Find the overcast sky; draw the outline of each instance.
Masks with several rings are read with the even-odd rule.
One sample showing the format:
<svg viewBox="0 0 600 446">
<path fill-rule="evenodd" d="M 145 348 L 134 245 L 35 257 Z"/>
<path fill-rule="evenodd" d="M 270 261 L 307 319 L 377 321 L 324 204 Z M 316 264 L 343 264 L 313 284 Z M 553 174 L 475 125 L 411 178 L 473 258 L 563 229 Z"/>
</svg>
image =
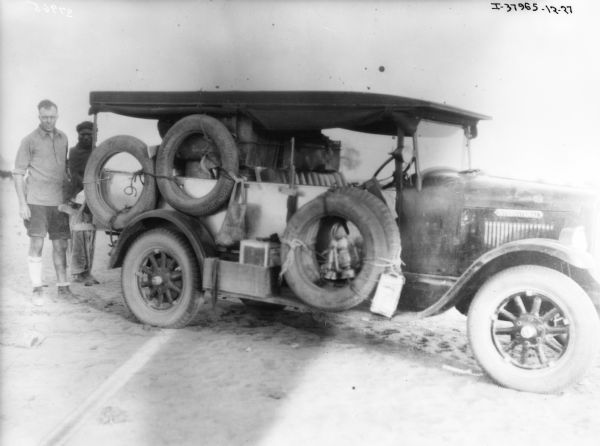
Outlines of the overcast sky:
<svg viewBox="0 0 600 446">
<path fill-rule="evenodd" d="M 599 160 L 598 111 L 600 68 L 598 54 L 600 10 L 592 1 L 572 0 L 572 14 L 553 14 L 541 10 L 547 5 L 562 5 L 558 2 L 538 2 L 539 11 L 497 11 L 486 1 L 382 1 L 280 1 L 252 2 L 230 1 L 69 1 L 43 2 L 24 0 L 1 0 L 1 143 L 2 168 L 10 168 L 21 138 L 38 126 L 36 104 L 47 97 L 59 104 L 59 126 L 75 143 L 75 124 L 87 118 L 89 92 L 95 90 L 299 90 L 303 89 L 367 91 L 413 97 L 454 105 L 493 116 L 493 120 L 480 124 L 480 135 L 474 142 L 474 161 L 486 170 L 510 176 L 553 179 L 558 181 L 597 180 Z M 134 134 L 150 144 L 159 142 L 154 123 L 100 115 L 100 140 L 119 133 Z"/>
</svg>

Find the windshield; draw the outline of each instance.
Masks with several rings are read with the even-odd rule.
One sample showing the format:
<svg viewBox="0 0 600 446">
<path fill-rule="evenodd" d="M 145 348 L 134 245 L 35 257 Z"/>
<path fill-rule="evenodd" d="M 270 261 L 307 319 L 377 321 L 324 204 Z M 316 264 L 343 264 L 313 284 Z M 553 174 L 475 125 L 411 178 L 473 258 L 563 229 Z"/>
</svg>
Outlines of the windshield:
<svg viewBox="0 0 600 446">
<path fill-rule="evenodd" d="M 421 120 L 413 137 L 404 137 L 402 154 L 405 168 L 415 154 L 415 139 L 418 146 L 419 168 L 421 172 L 428 169 L 438 169 L 443 168 L 461 171 L 469 169 L 469 160 L 466 139 L 462 126 L 445 124 L 433 121 Z M 333 140 L 341 141 L 341 161 L 340 170 L 349 181 L 363 181 L 371 177 L 379 166 L 387 159 L 397 146 L 397 138 L 393 136 L 370 134 L 341 129 L 326 129 L 321 132 Z M 390 163 L 378 174 L 378 179 L 385 181 L 390 180 L 394 170 L 394 163 Z M 411 164 L 407 171 L 409 176 L 415 173 L 415 165 Z"/>
<path fill-rule="evenodd" d="M 397 137 L 382 135 L 365 133 L 335 128 L 337 129 L 326 129 L 321 132 L 333 140 L 340 141 L 341 145 L 341 157 L 340 170 L 348 181 L 354 181 L 361 182 L 370 178 L 381 164 L 389 158 L 391 153 L 397 146 Z M 391 179 L 394 167 L 392 162 L 380 173 L 379 178 L 384 180 Z"/>
<path fill-rule="evenodd" d="M 419 122 L 415 136 L 417 145 L 419 168 L 421 172 L 428 170 L 446 168 L 461 171 L 469 169 L 469 155 L 467 145 L 467 140 L 462 127 L 435 122 L 423 120 Z"/>
</svg>

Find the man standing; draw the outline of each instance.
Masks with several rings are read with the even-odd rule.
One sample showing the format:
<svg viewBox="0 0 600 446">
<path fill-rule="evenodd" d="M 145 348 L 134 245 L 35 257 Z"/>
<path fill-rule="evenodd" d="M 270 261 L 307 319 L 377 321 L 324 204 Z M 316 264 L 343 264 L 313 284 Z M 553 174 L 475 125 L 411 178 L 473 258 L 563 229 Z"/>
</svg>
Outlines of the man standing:
<svg viewBox="0 0 600 446">
<path fill-rule="evenodd" d="M 99 283 L 91 274 L 93 260 L 96 231 L 92 223 L 93 219 L 91 212 L 84 202 L 72 219 L 71 231 L 72 241 L 71 266 L 72 281 L 90 286 Z M 93 122 L 85 121 L 76 126 L 78 137 L 78 144 L 69 150 L 68 166 L 72 181 L 72 193 L 73 197 L 83 190 L 83 179 L 86 165 L 92 150 L 93 142 Z"/>
<path fill-rule="evenodd" d="M 53 262 L 56 274 L 58 296 L 71 300 L 75 298 L 70 289 L 66 274 L 66 254 L 67 242 L 70 237 L 68 216 L 57 209 L 65 200 L 63 188 L 66 176 L 66 159 L 68 144 L 66 135 L 55 127 L 58 116 L 57 106 L 52 101 L 42 100 L 38 105 L 40 126 L 23 139 L 17 153 L 13 175 L 14 183 L 19 202 L 19 212 L 24 221 L 30 241 L 28 256 L 28 269 L 33 288 L 32 302 L 36 305 L 44 304 L 42 277 L 42 251 L 45 237 L 47 233 L 53 245 Z"/>
</svg>

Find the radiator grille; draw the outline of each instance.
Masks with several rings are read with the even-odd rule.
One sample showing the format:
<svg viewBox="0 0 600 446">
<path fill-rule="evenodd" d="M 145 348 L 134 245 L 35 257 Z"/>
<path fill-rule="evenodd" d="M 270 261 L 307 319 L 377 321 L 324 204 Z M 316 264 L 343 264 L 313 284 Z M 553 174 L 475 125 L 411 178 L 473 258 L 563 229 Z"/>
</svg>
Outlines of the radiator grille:
<svg viewBox="0 0 600 446">
<path fill-rule="evenodd" d="M 511 241 L 529 238 L 553 238 L 556 231 L 555 225 L 551 223 L 512 222 L 498 221 L 484 221 L 484 234 L 483 241 L 486 248 L 492 248 Z"/>
</svg>

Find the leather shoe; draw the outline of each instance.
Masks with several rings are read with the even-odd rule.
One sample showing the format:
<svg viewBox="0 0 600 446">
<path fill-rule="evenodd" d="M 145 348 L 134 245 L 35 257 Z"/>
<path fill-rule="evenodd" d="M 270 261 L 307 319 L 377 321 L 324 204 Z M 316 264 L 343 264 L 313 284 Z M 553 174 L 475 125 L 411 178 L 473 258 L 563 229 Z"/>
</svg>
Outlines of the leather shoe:
<svg viewBox="0 0 600 446">
<path fill-rule="evenodd" d="M 38 286 L 33 288 L 32 296 L 31 301 L 34 306 L 43 306 L 45 303 L 43 288 L 42 286 Z"/>
</svg>

